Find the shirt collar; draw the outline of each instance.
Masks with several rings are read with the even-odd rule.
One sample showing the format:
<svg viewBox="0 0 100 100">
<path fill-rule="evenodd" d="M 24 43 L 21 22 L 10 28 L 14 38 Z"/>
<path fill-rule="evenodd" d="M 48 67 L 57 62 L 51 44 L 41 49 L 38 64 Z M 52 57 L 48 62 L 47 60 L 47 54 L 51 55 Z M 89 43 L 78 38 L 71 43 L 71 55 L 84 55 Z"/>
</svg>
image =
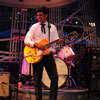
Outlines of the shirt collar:
<svg viewBox="0 0 100 100">
<path fill-rule="evenodd" d="M 48 22 L 47 21 L 44 23 L 42 24 L 48 25 Z M 41 25 L 41 22 L 38 23 Z"/>
</svg>

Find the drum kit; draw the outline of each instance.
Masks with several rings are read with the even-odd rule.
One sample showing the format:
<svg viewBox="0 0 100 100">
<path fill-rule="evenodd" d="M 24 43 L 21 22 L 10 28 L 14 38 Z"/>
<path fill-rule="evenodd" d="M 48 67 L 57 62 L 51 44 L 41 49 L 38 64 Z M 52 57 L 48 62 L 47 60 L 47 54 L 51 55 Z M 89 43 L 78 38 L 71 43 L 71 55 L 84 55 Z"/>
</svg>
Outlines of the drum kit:
<svg viewBox="0 0 100 100">
<path fill-rule="evenodd" d="M 70 46 L 64 46 L 64 47 L 60 49 L 60 51 L 56 54 L 54 55 L 54 59 L 56 63 L 57 70 L 58 74 L 58 86 L 59 88 L 65 86 L 67 88 L 72 87 L 72 81 L 75 87 L 76 86 L 76 82 L 74 80 L 71 75 L 71 67 L 74 67 L 74 65 L 72 61 L 75 57 L 75 54 L 72 47 Z M 44 66 L 42 81 L 44 85 L 48 88 L 50 88 L 50 80 L 45 69 L 45 68 Z M 65 84 L 67 85 L 64 85 Z"/>
</svg>

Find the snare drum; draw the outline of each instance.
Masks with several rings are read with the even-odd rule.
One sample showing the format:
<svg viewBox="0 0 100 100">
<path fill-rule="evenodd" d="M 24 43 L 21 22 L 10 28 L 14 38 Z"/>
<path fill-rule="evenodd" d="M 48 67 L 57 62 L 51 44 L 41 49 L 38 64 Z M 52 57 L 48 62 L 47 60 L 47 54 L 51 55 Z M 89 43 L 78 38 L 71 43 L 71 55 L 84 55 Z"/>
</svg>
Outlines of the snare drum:
<svg viewBox="0 0 100 100">
<path fill-rule="evenodd" d="M 66 81 L 66 77 L 63 75 L 68 75 L 68 69 L 66 64 L 62 59 L 58 57 L 54 57 L 56 64 L 58 75 L 58 87 L 61 87 L 65 82 Z M 42 80 L 43 84 L 49 88 L 50 88 L 50 80 L 45 69 L 45 68 L 44 66 Z"/>
<path fill-rule="evenodd" d="M 75 55 L 75 54 L 72 48 L 68 46 L 64 46 L 58 53 L 58 57 L 59 57 L 65 61 L 72 61 L 74 59 Z"/>
</svg>

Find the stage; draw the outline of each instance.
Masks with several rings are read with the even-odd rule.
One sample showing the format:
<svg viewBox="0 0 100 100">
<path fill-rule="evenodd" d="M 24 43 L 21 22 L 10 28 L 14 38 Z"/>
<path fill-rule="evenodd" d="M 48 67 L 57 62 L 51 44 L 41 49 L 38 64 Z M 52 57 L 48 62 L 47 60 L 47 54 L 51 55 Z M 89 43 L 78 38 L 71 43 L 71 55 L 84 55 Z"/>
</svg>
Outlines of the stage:
<svg viewBox="0 0 100 100">
<path fill-rule="evenodd" d="M 74 89 L 68 88 L 64 87 L 66 88 L 60 88 L 58 89 L 58 93 L 57 100 L 88 100 L 87 94 L 88 90 L 89 89 L 83 88 L 84 89 L 80 88 L 81 89 L 76 88 Z M 18 89 L 18 100 L 35 100 L 35 94 L 34 87 L 32 86 L 22 86 L 22 87 Z M 50 93 L 49 89 L 42 89 L 42 95 L 43 93 L 42 97 L 42 100 L 49 100 L 49 91 Z M 13 87 L 12 92 L 11 100 L 16 100 L 16 96 L 17 92 L 15 87 L 14 89 Z"/>
</svg>

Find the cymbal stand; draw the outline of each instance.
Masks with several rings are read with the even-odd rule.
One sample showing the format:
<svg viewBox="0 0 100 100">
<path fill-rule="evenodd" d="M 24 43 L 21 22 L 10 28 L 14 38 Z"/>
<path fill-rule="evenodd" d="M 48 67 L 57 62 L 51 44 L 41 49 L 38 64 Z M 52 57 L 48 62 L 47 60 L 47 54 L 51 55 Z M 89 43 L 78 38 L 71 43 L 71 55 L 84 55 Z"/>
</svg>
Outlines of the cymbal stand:
<svg viewBox="0 0 100 100">
<path fill-rule="evenodd" d="M 71 74 L 71 68 L 73 65 L 72 61 L 68 63 L 68 72 L 66 84 L 67 88 L 72 88 L 74 86 L 71 85 L 74 85 L 76 88 L 77 86 L 77 85 L 74 79 Z M 72 84 L 72 83 L 73 83 L 73 84 Z"/>
</svg>

